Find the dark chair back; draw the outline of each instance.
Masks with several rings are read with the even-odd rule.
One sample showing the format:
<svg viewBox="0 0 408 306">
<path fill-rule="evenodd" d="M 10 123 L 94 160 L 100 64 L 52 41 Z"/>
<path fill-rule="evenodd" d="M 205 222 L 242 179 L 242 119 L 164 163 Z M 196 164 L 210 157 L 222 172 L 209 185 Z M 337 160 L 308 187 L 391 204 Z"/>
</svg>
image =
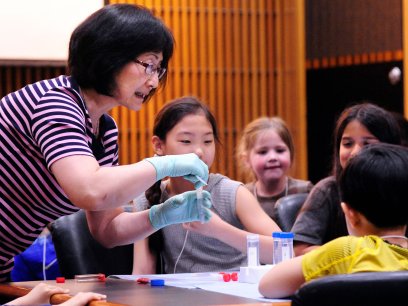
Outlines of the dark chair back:
<svg viewBox="0 0 408 306">
<path fill-rule="evenodd" d="M 89 230 L 86 219 L 85 212 L 81 210 L 71 215 L 62 217 L 51 223 L 49 227 L 52 237 L 61 273 L 65 278 L 72 278 L 76 275 L 83 274 L 104 273 L 106 276 L 118 274 L 131 274 L 133 265 L 133 244 L 107 249 L 97 242 L 92 236 Z"/>
<path fill-rule="evenodd" d="M 299 193 L 297 194 L 293 194 L 283 197 L 278 200 L 276 204 L 277 210 L 277 222 L 280 226 L 283 231 L 287 232 L 291 231 L 291 229 L 301 208 L 307 197 L 309 193 Z"/>
<path fill-rule="evenodd" d="M 393 272 L 369 272 L 330 276 L 324 277 L 308 282 L 299 289 L 292 298 L 292 306 L 345 306 L 343 305 L 352 306 L 377 306 L 391 305 L 395 306 L 402 305 L 407 305 L 408 275 L 408 271 L 397 271 Z"/>
</svg>

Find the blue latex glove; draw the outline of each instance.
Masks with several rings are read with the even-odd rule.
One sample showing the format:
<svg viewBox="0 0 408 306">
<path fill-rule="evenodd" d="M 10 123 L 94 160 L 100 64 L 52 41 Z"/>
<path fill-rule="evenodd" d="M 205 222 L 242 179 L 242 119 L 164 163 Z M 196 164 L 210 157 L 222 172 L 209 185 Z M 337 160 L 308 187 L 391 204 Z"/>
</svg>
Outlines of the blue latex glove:
<svg viewBox="0 0 408 306">
<path fill-rule="evenodd" d="M 207 182 L 208 180 L 208 167 L 197 155 L 193 153 L 188 154 L 174 155 L 169 155 L 146 158 L 145 160 L 151 163 L 155 167 L 156 171 L 156 179 L 159 180 L 167 176 L 172 177 L 177 177 L 181 176 L 189 181 L 193 183 L 196 189 L 205 185 L 202 181 Z M 197 178 L 198 176 L 201 180 Z"/>
<path fill-rule="evenodd" d="M 164 202 L 164 203 L 152 206 L 149 211 L 149 215 L 150 221 L 153 227 L 158 230 L 168 225 L 188 222 L 201 221 L 208 222 L 211 217 L 211 212 L 209 208 L 211 207 L 211 197 L 210 193 L 204 190 L 202 193 L 201 208 L 197 204 L 197 195 L 196 191 L 188 191 L 170 198 Z M 200 218 L 200 214 L 205 216 Z"/>
</svg>

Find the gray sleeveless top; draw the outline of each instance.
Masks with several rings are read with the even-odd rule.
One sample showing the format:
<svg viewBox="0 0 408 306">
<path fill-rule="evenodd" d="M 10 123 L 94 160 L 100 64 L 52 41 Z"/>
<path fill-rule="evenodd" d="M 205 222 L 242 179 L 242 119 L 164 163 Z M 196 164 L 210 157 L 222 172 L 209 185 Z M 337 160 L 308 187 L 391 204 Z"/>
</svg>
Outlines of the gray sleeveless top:
<svg viewBox="0 0 408 306">
<path fill-rule="evenodd" d="M 247 262 L 246 254 L 216 239 L 208 237 L 192 232 L 188 232 L 182 228 L 181 223 L 163 228 L 164 245 L 162 255 L 164 261 L 165 273 L 180 273 L 199 272 L 218 271 L 239 270 L 239 266 L 245 266 Z M 218 215 L 225 221 L 238 228 L 244 229 L 243 225 L 236 216 L 236 194 L 238 187 L 243 184 L 218 174 L 210 174 L 208 184 L 206 190 L 211 193 L 212 199 L 212 206 L 211 210 Z M 137 210 L 143 210 L 149 207 L 147 200 L 144 195 L 136 199 L 137 205 Z M 162 193 L 161 202 L 164 202 L 169 197 L 165 190 L 166 182 L 162 182 Z M 186 235 L 187 235 L 185 246 L 175 268 L 176 261 L 181 252 Z"/>
</svg>

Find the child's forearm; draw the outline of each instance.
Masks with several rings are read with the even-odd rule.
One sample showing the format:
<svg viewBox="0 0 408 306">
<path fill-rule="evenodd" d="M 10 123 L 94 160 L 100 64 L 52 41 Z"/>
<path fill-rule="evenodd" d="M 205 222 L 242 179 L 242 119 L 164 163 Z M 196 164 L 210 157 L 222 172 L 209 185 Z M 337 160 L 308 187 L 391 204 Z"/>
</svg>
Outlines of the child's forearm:
<svg viewBox="0 0 408 306">
<path fill-rule="evenodd" d="M 252 234 L 252 233 L 235 227 L 225 222 L 224 222 L 222 230 L 216 231 L 216 235 L 213 237 L 229 245 L 246 254 L 247 250 L 247 235 Z M 260 248 L 260 262 L 264 264 L 271 264 L 273 259 L 272 260 L 273 248 L 273 238 L 265 235 L 259 234 Z"/>
</svg>

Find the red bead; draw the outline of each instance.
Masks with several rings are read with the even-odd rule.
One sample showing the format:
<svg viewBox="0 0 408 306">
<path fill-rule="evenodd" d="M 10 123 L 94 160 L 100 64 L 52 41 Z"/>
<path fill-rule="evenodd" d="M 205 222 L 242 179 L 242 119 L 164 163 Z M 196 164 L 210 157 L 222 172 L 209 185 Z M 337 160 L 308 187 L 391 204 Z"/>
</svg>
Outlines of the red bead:
<svg viewBox="0 0 408 306">
<path fill-rule="evenodd" d="M 227 273 L 225 273 L 224 275 L 223 273 L 223 278 L 224 282 L 229 282 L 231 279 L 231 275 Z"/>
</svg>

